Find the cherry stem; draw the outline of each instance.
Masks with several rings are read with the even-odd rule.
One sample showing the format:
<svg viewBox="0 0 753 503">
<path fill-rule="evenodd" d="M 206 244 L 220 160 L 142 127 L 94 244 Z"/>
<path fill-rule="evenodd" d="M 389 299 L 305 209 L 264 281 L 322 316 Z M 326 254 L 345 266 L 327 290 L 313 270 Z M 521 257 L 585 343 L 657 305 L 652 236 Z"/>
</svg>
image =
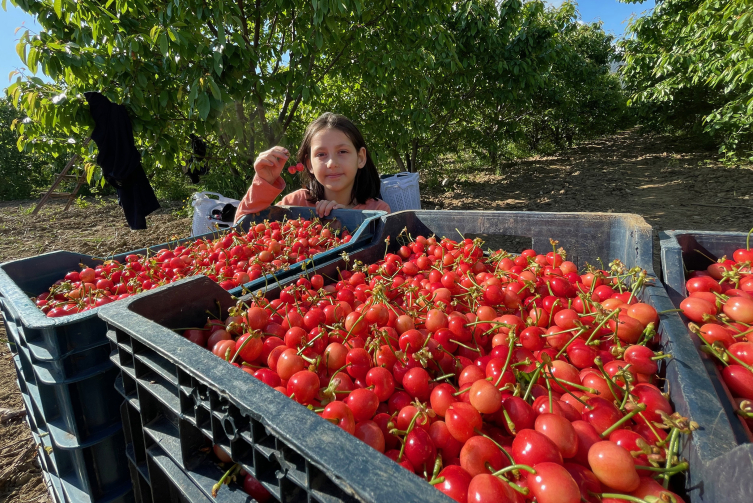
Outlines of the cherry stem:
<svg viewBox="0 0 753 503">
<path fill-rule="evenodd" d="M 615 430 L 619 428 L 623 424 L 642 411 L 646 410 L 646 405 L 641 402 L 636 408 L 620 419 L 614 423 L 600 434 L 600 438 L 605 438 Z"/>
<path fill-rule="evenodd" d="M 557 354 L 556 353 L 555 359 L 559 358 L 567 349 L 570 345 L 585 332 L 585 329 L 582 329 L 576 333 L 560 350 Z"/>
<path fill-rule="evenodd" d="M 619 396 L 615 389 L 616 388 L 620 389 L 620 391 L 624 391 L 621 386 L 616 384 L 605 370 L 602 362 L 601 358 L 597 356 L 594 360 L 595 364 L 602 374 L 605 379 L 607 384 L 615 398 Z"/>
<path fill-rule="evenodd" d="M 601 321 L 601 323 L 594 329 L 585 344 L 589 344 L 597 333 L 604 325 L 609 320 L 614 317 L 619 315 L 620 309 L 616 309 Z"/>
<path fill-rule="evenodd" d="M 503 367 L 497 380 L 494 385 L 496 389 L 499 385 L 507 369 L 510 362 L 514 347 L 515 342 L 515 338 L 510 334 L 510 340 L 508 349 L 508 353 Z"/>
<path fill-rule="evenodd" d="M 228 361 L 231 363 L 233 363 L 249 341 L 253 338 L 254 338 L 252 334 L 251 334 L 246 338 L 241 345 L 236 351 L 232 358 Z"/>
<path fill-rule="evenodd" d="M 515 462 L 510 453 L 506 450 L 497 442 L 494 439 L 487 435 L 477 428 L 474 428 L 474 432 L 483 437 L 493 442 L 508 459 L 512 465 Z"/>
<path fill-rule="evenodd" d="M 657 439 L 661 439 L 661 438 L 657 430 L 653 424 L 644 416 L 642 412 L 639 412 L 639 416 L 643 419 L 645 424 L 649 427 L 654 435 Z"/>
<path fill-rule="evenodd" d="M 746 250 L 750 251 L 750 241 L 751 233 L 753 233 L 753 228 L 748 232 L 746 240 Z"/>
<path fill-rule="evenodd" d="M 240 471 L 241 467 L 240 465 L 236 463 L 226 472 L 223 475 L 220 479 L 212 488 L 212 495 L 215 499 L 219 490 L 223 484 L 227 484 L 229 481 L 228 479 L 233 476 Z"/>
<path fill-rule="evenodd" d="M 660 315 L 675 312 L 681 312 L 684 310 L 682 309 L 667 309 L 669 310 L 660 311 L 656 314 Z"/>
<path fill-rule="evenodd" d="M 679 441 L 679 431 L 677 428 L 673 428 L 672 432 L 670 434 L 670 440 L 666 458 L 665 469 L 670 469 L 671 467 L 672 460 L 678 447 Z M 663 485 L 666 490 L 668 488 L 669 480 L 669 474 L 665 473 L 664 477 Z"/>
<path fill-rule="evenodd" d="M 745 363 L 739 359 L 728 350 L 728 349 L 724 348 L 724 351 L 726 355 L 727 355 L 740 365 L 748 370 L 748 371 L 753 372 L 753 367 Z"/>
<path fill-rule="evenodd" d="M 462 343 L 451 339 L 450 342 L 452 342 L 469 350 L 478 353 L 480 353 L 480 350 L 478 348 L 474 348 L 466 345 Z"/>
<path fill-rule="evenodd" d="M 412 430 L 418 418 L 422 413 L 419 409 L 414 415 L 409 424 L 405 432 L 406 437 Z M 402 459 L 404 452 L 406 443 L 403 441 L 399 455 L 397 459 L 398 462 L 402 461 Z"/>
<path fill-rule="evenodd" d="M 551 364 L 549 364 L 550 375 L 544 374 L 546 380 L 548 385 L 548 379 L 553 379 L 560 387 L 562 389 L 568 394 L 574 398 L 585 407 L 591 409 L 592 407 L 585 402 L 579 397 L 573 394 L 572 391 L 563 386 L 560 382 L 575 386 L 576 388 L 580 385 L 576 385 L 568 381 L 560 380 L 553 375 L 552 370 Z M 584 392 L 585 391 L 595 395 L 599 394 L 598 390 L 593 389 L 580 386 L 581 388 L 585 388 Z M 550 408 L 551 411 L 551 405 Z"/>
<path fill-rule="evenodd" d="M 507 483 L 511 488 L 527 497 L 529 493 L 530 492 L 528 488 L 524 488 L 508 480 Z"/>
<path fill-rule="evenodd" d="M 445 481 L 445 477 L 439 477 L 430 481 L 429 482 L 430 485 L 434 485 L 442 483 Z"/>
<path fill-rule="evenodd" d="M 639 470 L 643 470 L 655 472 L 660 473 L 665 473 L 669 474 L 678 473 L 687 469 L 689 465 L 687 462 L 682 462 L 669 469 L 650 466 L 636 465 L 635 468 Z"/>
<path fill-rule="evenodd" d="M 524 393 L 523 399 L 525 402 L 529 398 L 532 388 L 533 384 L 535 384 L 540 374 L 544 364 L 542 361 L 537 367 L 533 375 L 525 394 Z"/>
<path fill-rule="evenodd" d="M 461 390 L 457 392 L 453 393 L 453 396 L 458 396 L 467 392 L 470 390 L 470 386 L 468 386 L 468 387 Z"/>
<path fill-rule="evenodd" d="M 666 358 L 671 358 L 673 357 L 671 353 L 664 354 L 662 353 L 663 354 L 658 354 L 650 358 L 652 360 L 660 360 Z"/>
<path fill-rule="evenodd" d="M 510 431 L 510 432 L 514 437 L 517 433 L 516 428 L 514 423 L 509 415 L 508 411 L 502 407 L 503 416 L 504 416 L 507 425 Z"/>
<path fill-rule="evenodd" d="M 499 476 L 511 471 L 516 470 L 524 470 L 532 474 L 536 474 L 535 469 L 527 465 L 521 464 L 514 464 L 492 473 L 493 476 Z"/>
<path fill-rule="evenodd" d="M 591 496 L 597 497 L 601 499 L 606 498 L 612 498 L 631 502 L 636 503 L 647 503 L 647 501 L 643 499 L 633 496 L 624 494 L 616 493 L 595 493 L 591 491 L 588 491 Z"/>
</svg>

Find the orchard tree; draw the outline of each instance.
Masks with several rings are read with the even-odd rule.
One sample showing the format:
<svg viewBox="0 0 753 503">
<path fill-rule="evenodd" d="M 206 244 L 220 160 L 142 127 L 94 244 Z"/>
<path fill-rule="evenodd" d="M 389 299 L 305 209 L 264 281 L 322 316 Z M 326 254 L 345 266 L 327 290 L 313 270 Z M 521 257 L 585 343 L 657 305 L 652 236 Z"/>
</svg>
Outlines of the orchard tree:
<svg viewBox="0 0 753 503">
<path fill-rule="evenodd" d="M 471 0 L 457 3 L 442 20 L 443 30 L 437 30 L 434 45 L 415 66 L 406 69 L 392 68 L 389 61 L 381 67 L 366 66 L 366 74 L 352 73 L 338 89 L 337 94 L 326 96 L 318 106 L 325 109 L 336 102 L 368 130 L 380 154 L 390 156 L 400 169 L 414 172 L 429 159 L 457 148 L 473 130 L 472 124 L 489 108 L 503 104 L 522 89 L 532 88 L 537 80 L 535 59 L 542 47 L 541 33 L 531 31 L 529 20 L 543 13 L 543 1 L 525 2 L 518 0 Z M 445 43 L 448 37 L 455 43 L 452 49 L 446 48 Z M 378 73 L 382 79 L 374 78 Z"/>
<path fill-rule="evenodd" d="M 0 98 L 0 180 L 0 201 L 19 199 L 28 199 L 34 195 L 34 190 L 49 182 L 51 167 L 41 159 L 29 153 L 21 152 L 17 149 L 18 133 L 14 131 L 16 126 L 23 123 L 25 118 L 23 114 L 12 106 L 6 98 Z"/>
<path fill-rule="evenodd" d="M 188 157 L 188 134 L 193 133 L 211 143 L 211 161 L 229 168 L 234 175 L 247 180 L 255 154 L 279 142 L 299 117 L 306 103 L 326 92 L 325 79 L 342 79 L 357 74 L 372 88 L 386 87 L 380 68 L 389 65 L 391 74 L 410 71 L 435 48 L 452 54 L 452 37 L 443 35 L 440 20 L 449 15 L 451 0 L 214 0 L 173 0 L 168 2 L 151 0 L 76 0 L 10 0 L 37 19 L 42 31 L 23 30 L 16 50 L 33 75 L 20 75 L 6 91 L 13 104 L 23 109 L 32 122 L 19 125 L 19 148 L 57 155 L 69 137 L 81 145 L 92 124 L 82 93 L 95 90 L 128 108 L 146 167 L 156 171 L 175 168 Z M 49 84 L 34 75 L 41 71 L 53 80 Z M 81 154 L 92 156 L 93 146 L 87 152 L 80 146 Z"/>
<path fill-rule="evenodd" d="M 572 145 L 576 137 L 584 138 L 598 136 L 614 132 L 624 119 L 626 98 L 623 94 L 617 75 L 610 72 L 610 64 L 617 59 L 612 36 L 606 34 L 599 23 L 581 24 L 575 4 L 565 1 L 559 8 L 548 8 L 543 18 L 544 25 L 552 32 L 549 64 L 540 71 L 540 86 L 531 94 L 530 101 L 520 110 L 515 122 L 523 126 L 530 148 L 535 151 L 542 140 L 550 141 L 557 149 Z"/>
<path fill-rule="evenodd" d="M 627 37 L 619 43 L 626 64 L 621 69 L 624 82 L 632 95 L 632 104 L 644 113 L 644 119 L 674 126 L 682 130 L 708 133 L 721 147 L 721 152 L 753 158 L 753 73 L 753 12 L 751 0 L 657 0 L 655 9 L 648 15 L 632 20 L 627 29 Z"/>
</svg>

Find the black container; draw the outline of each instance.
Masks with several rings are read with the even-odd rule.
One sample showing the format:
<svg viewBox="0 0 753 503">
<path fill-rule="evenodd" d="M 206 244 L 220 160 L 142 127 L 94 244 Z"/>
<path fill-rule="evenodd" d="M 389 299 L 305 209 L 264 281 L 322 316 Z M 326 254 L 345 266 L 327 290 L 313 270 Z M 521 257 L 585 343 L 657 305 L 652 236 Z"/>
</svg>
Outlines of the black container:
<svg viewBox="0 0 753 503">
<path fill-rule="evenodd" d="M 318 493 L 312 482 L 323 481 L 335 500 L 351 497 L 366 501 L 410 501 L 436 497 L 422 480 L 386 465 L 365 446 L 235 367 L 219 365 L 215 356 L 164 327 L 192 326 L 205 320 L 205 309 L 216 310 L 216 300 L 225 310 L 233 301 L 220 287 L 205 279 L 197 278 L 100 311 L 100 316 L 108 323 L 117 353 L 113 358 L 122 370 L 124 395 L 139 401 L 142 424 L 169 425 L 170 437 L 179 439 L 180 453 L 165 451 L 177 464 L 202 457 L 199 448 L 208 439 L 222 446 L 283 501 Z M 652 276 L 652 230 L 640 216 L 613 214 L 409 211 L 384 216 L 381 237 L 370 247 L 350 254 L 350 260 L 371 263 L 384 257 L 384 238 L 391 237 L 389 250 L 398 248 L 397 236 L 405 227 L 413 235 L 483 237 L 495 248 L 511 241 L 543 251 L 550 249 L 549 238 L 556 239 L 578 266 L 619 258 L 627 267 L 640 266 Z M 672 312 L 660 315 L 661 348 L 675 357 L 667 363 L 665 372 L 674 409 L 702 425 L 684 445 L 683 454 L 692 466 L 684 484 L 690 501 L 750 501 L 750 494 L 738 484 L 720 484 L 718 474 L 708 469 L 708 463 L 736 447 L 734 434 L 707 374 L 696 371 L 703 364 L 679 316 Z M 640 298 L 662 312 L 673 307 L 664 289 L 657 285 L 647 285 Z M 327 274 L 346 264 L 335 261 L 316 270 Z M 394 483 L 384 483 L 383 469 L 397 476 Z M 158 441 L 146 433 L 146 446 Z M 286 473 L 282 478 L 271 477 L 271 473 Z"/>
<path fill-rule="evenodd" d="M 714 261 L 725 256 L 731 258 L 735 250 L 746 247 L 747 233 L 674 230 L 660 232 L 662 274 L 664 283 L 675 307 L 679 308 L 681 301 L 687 296 L 685 271 L 704 270 Z M 725 499 L 725 501 L 753 501 L 753 446 L 751 432 L 735 413 L 735 408 L 732 397 L 722 378 L 714 359 L 704 353 L 700 353 L 703 364 L 717 393 L 722 406 L 718 415 L 727 417 L 732 429 L 734 443 L 729 451 L 711 459 L 706 466 L 710 478 L 715 477 L 719 487 L 729 486 L 737 491 L 738 499 Z M 686 333 L 696 346 L 700 347 L 703 341 L 687 329 Z M 702 501 L 714 501 L 709 498 Z"/>
<path fill-rule="evenodd" d="M 56 503 L 134 503 L 135 496 L 131 486 L 125 450 L 123 430 L 119 428 L 97 442 L 83 447 L 69 448 L 62 448 L 54 442 L 46 425 L 36 421 L 37 414 L 30 412 L 36 408 L 32 394 L 27 392 L 22 381 L 17 381 L 24 404 L 28 412 L 26 419 L 38 450 L 38 456 L 44 480 L 52 500 Z"/>
</svg>

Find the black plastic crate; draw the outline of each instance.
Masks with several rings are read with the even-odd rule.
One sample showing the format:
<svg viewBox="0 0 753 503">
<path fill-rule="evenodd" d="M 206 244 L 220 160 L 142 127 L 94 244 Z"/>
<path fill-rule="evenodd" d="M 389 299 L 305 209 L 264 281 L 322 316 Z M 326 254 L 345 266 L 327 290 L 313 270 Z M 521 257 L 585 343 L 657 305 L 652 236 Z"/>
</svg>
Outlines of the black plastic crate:
<svg viewBox="0 0 753 503">
<path fill-rule="evenodd" d="M 44 424 L 36 421 L 34 414 L 28 412 L 26 420 L 38 449 L 38 458 L 45 482 L 52 499 L 57 503 L 134 503 L 134 496 L 124 455 L 125 448 L 123 430 L 119 429 L 109 436 L 96 443 L 80 448 L 70 449 L 62 448 L 53 441 L 50 432 Z M 18 382 L 25 408 L 30 411 L 35 407 L 32 395 L 24 391 Z"/>
<path fill-rule="evenodd" d="M 35 423 L 46 428 L 54 445 L 63 449 L 78 449 L 92 446 L 111 436 L 121 429 L 119 410 L 120 398 L 112 392 L 112 385 L 121 372 L 109 359 L 86 370 L 82 370 L 78 374 L 60 381 L 56 380 L 46 367 L 32 363 L 32 357 L 23 342 L 15 341 L 18 352 L 14 357 L 21 390 L 27 394 L 31 401 L 31 406 L 27 408 L 27 413 L 33 416 Z"/>
<path fill-rule="evenodd" d="M 180 458 L 167 451 L 176 461 L 195 457 L 195 429 L 199 429 L 205 437 L 225 447 L 234 459 L 251 468 L 260 460 L 259 453 L 280 453 L 271 458 L 287 464 L 286 479 L 309 492 L 311 498 L 326 501 L 311 490 L 309 471 L 315 470 L 348 495 L 367 501 L 381 501 L 391 497 L 402 501 L 440 496 L 431 494 L 425 482 L 410 474 L 402 474 L 390 488 L 363 478 L 359 475 L 384 469 L 381 464 L 362 464 L 358 452 L 368 449 L 297 404 L 256 381 L 253 377 L 233 367 L 217 365 L 215 356 L 164 327 L 192 326 L 205 320 L 205 309 L 216 310 L 215 300 L 225 309 L 233 303 L 229 295 L 209 280 L 198 278 L 101 311 L 100 315 L 112 329 L 125 395 L 138 397 L 144 423 L 165 416 L 180 440 Z M 386 237 L 390 237 L 389 250 L 397 249 L 396 237 L 405 227 L 413 235 L 483 237 L 494 248 L 512 241 L 521 249 L 531 246 L 542 252 L 550 248 L 549 238 L 557 240 L 568 252 L 568 258 L 579 265 L 618 258 L 628 267 L 640 266 L 652 276 L 652 230 L 642 218 L 636 215 L 560 213 L 406 211 L 384 216 L 381 234 L 371 247 L 350 254 L 350 260 L 371 263 L 384 257 Z M 674 409 L 702 425 L 685 444 L 683 454 L 692 465 L 684 484 L 690 501 L 749 501 L 750 494 L 739 491 L 740 484 L 718 484 L 719 475 L 709 468 L 712 461 L 728 453 L 736 445 L 733 430 L 707 375 L 696 371 L 703 364 L 678 314 L 670 312 L 660 315 L 661 348 L 675 357 L 666 364 L 666 377 Z M 657 284 L 647 286 L 640 297 L 661 312 L 673 309 L 665 290 Z M 326 445 L 312 440 L 311 430 L 340 436 Z M 260 476 L 272 492 L 287 498 L 285 486 Z M 335 261 L 317 268 L 317 272 L 331 273 L 344 262 Z"/>
<path fill-rule="evenodd" d="M 162 352 L 162 342 L 152 347 L 153 341 L 184 339 L 171 331 L 132 312 L 132 303 L 126 301 L 121 308 L 100 313 L 112 328 L 109 333 L 118 349 L 113 358 L 122 370 L 122 386 L 119 390 L 131 405 L 136 401 L 143 429 L 144 449 L 132 448 L 137 466 L 146 459 L 153 489 L 156 483 L 150 453 L 159 447 L 206 496 L 223 472 L 207 461 L 209 448 L 214 442 L 221 446 L 280 501 L 386 501 L 391 498 L 401 501 L 449 501 L 443 494 L 430 488 L 417 477 L 335 426 L 241 371 L 228 373 L 211 353 L 191 343 Z M 173 285 L 167 295 L 173 299 L 182 298 L 182 307 L 170 313 L 175 320 L 200 320 L 205 309 L 217 310 L 216 299 L 224 310 L 236 303 L 231 296 L 207 278 L 194 278 Z M 124 330 L 122 315 L 142 323 L 141 328 L 155 331 L 156 339 L 146 342 Z M 246 494 L 228 491 L 223 498 L 242 497 L 245 502 Z"/>
<path fill-rule="evenodd" d="M 747 233 L 671 230 L 660 232 L 662 275 L 664 283 L 675 307 L 679 308 L 681 301 L 687 296 L 686 283 L 686 271 L 697 270 L 704 270 L 714 261 L 725 256 L 731 258 L 735 250 L 746 247 Z M 723 406 L 724 415 L 729 416 L 735 440 L 733 448 L 725 455 L 713 460 L 709 467 L 710 473 L 718 472 L 719 484 L 739 487 L 741 496 L 748 497 L 738 501 L 753 501 L 753 438 L 749 429 L 736 414 L 732 397 L 720 374 L 714 358 L 700 351 L 701 358 Z M 703 343 L 696 334 L 686 330 L 689 337 L 698 348 Z"/>
<path fill-rule="evenodd" d="M 170 429 L 158 421 L 142 426 L 140 413 L 131 402 L 125 401 L 122 408 L 123 420 L 125 426 L 129 464 L 138 503 L 146 503 L 165 500 L 185 502 L 199 502 L 242 503 L 254 501 L 241 490 L 242 479 L 238 477 L 235 484 L 221 488 L 216 498 L 211 495 L 212 487 L 226 470 L 230 468 L 229 464 L 220 464 L 206 456 L 194 459 L 184 468 L 175 462 L 175 454 L 168 456 L 165 451 L 176 452 L 180 449 L 177 445 L 178 440 L 166 432 Z M 207 450 L 211 444 L 207 443 Z"/>
<path fill-rule="evenodd" d="M 98 263 L 95 258 L 87 255 L 64 251 L 59 251 L 0 264 L 0 310 L 5 318 L 6 330 L 27 343 L 31 353 L 37 361 L 44 362 L 58 360 L 71 354 L 106 343 L 104 323 L 96 316 L 99 308 L 60 318 L 47 318 L 29 298 L 46 290 L 56 281 L 72 270 L 78 270 L 80 262 L 94 268 Z M 333 222 L 335 228 L 347 227 L 353 235 L 350 242 L 318 255 L 317 260 L 328 259 L 345 251 L 352 250 L 369 243 L 377 229 L 379 218 L 385 212 L 362 210 L 335 210 L 324 220 Z M 252 223 L 268 220 L 294 219 L 300 217 L 308 218 L 314 216 L 313 208 L 273 206 L 257 214 L 243 216 L 237 227 L 246 231 Z M 201 237 L 213 237 L 216 233 L 201 235 L 124 253 L 111 257 L 122 262 L 129 253 L 143 254 L 193 241 Z M 275 274 L 280 279 L 299 272 L 307 265 L 311 264 L 313 258 Z M 268 281 L 273 281 L 271 276 L 263 277 L 247 284 L 243 287 L 251 290 L 263 287 Z M 234 295 L 242 294 L 242 287 L 231 290 Z"/>
</svg>

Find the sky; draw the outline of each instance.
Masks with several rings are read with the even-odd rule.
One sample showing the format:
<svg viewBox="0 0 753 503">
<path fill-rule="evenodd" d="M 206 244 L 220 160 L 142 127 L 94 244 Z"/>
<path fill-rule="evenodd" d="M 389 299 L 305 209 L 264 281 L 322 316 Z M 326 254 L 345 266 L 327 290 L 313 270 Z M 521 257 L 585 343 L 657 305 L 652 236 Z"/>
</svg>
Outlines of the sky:
<svg viewBox="0 0 753 503">
<path fill-rule="evenodd" d="M 37 31 L 39 26 L 32 17 L 13 5 L 11 2 L 7 2 L 7 11 L 0 10 L 0 90 L 4 90 L 9 85 L 8 74 L 23 65 L 15 50 L 19 35 L 15 33 L 16 28 L 22 26 Z M 641 4 L 624 4 L 616 0 L 578 0 L 578 6 L 583 22 L 603 21 L 603 26 L 606 32 L 611 34 L 618 38 L 622 36 L 626 27 L 626 21 L 634 14 L 638 15 L 654 7 L 655 0 L 646 0 Z M 557 6 L 561 4 L 563 0 L 544 0 L 549 4 Z M 41 70 L 38 75 L 42 77 Z"/>
<path fill-rule="evenodd" d="M 634 14 L 637 16 L 651 9 L 655 6 L 655 0 L 645 0 L 639 4 L 628 4 L 622 3 L 617 0 L 578 0 L 577 3 L 582 20 L 587 23 L 601 20 L 603 23 L 603 27 L 606 32 L 613 35 L 617 38 L 621 38 L 627 26 L 627 20 Z M 546 3 L 554 6 L 558 6 L 563 3 L 563 0 L 545 0 Z"/>
</svg>

